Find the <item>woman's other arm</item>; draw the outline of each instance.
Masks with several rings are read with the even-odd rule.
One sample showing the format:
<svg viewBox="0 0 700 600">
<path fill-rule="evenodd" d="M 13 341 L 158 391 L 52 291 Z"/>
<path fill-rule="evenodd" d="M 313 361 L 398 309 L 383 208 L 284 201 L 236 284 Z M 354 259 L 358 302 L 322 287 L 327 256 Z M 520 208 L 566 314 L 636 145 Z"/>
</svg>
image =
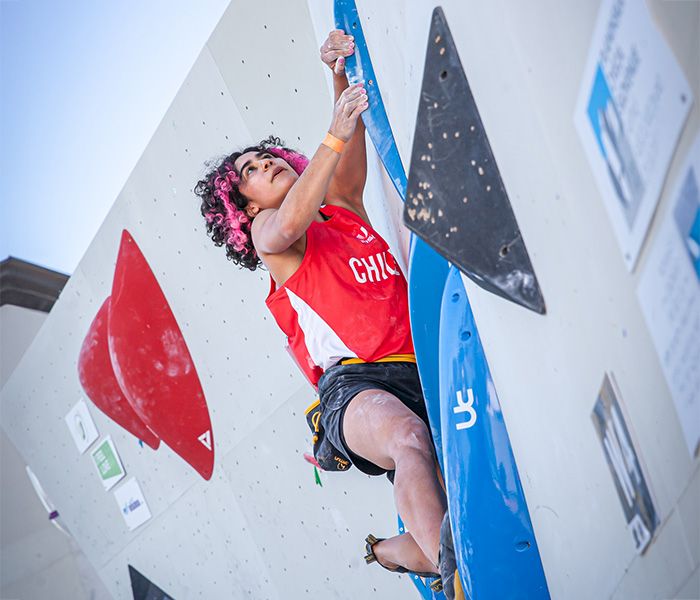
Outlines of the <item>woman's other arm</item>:
<svg viewBox="0 0 700 600">
<path fill-rule="evenodd" d="M 340 159 L 340 155 L 326 145 L 321 144 L 300 177 L 291 187 L 279 209 L 267 209 L 260 212 L 253 221 L 251 232 L 256 250 L 266 253 L 275 254 L 285 251 L 305 233 L 327 195 L 329 184 Z M 341 93 L 335 105 L 333 118 L 329 131 L 334 136 L 347 143 L 352 137 L 361 112 L 367 108 L 366 95 L 361 83 L 348 87 Z"/>
<path fill-rule="evenodd" d="M 329 184 L 327 194 L 329 203 L 349 204 L 353 208 L 360 211 L 362 217 L 366 216 L 362 200 L 367 171 L 366 156 L 365 133 L 364 123 L 360 119 L 351 138 L 345 146 L 341 157 Z M 321 59 L 333 72 L 334 97 L 336 102 L 340 96 L 348 86 L 348 82 L 345 72 L 345 57 L 354 53 L 354 45 L 353 36 L 345 35 L 342 30 L 332 30 L 320 49 Z"/>
</svg>

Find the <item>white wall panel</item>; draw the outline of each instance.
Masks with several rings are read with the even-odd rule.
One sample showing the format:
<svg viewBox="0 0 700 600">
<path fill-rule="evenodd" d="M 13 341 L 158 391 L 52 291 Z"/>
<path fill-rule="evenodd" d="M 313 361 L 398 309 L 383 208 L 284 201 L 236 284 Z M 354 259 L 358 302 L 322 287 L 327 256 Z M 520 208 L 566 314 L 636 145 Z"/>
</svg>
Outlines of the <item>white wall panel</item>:
<svg viewBox="0 0 700 600">
<path fill-rule="evenodd" d="M 303 411 L 314 395 L 283 348 L 282 337 L 263 303 L 269 286 L 267 273 L 238 270 L 206 236 L 193 186 L 205 171 L 204 164 L 273 132 L 309 153 L 315 150 L 330 122 L 331 107 L 305 2 L 284 3 L 285 15 L 260 12 L 232 5 L 181 89 L 53 311 L 48 325 L 41 331 L 3 392 L 3 426 L 38 476 L 71 531 L 116 598 L 130 598 L 127 567 L 129 562 L 175 597 L 287 597 L 290 583 L 311 585 L 322 594 L 353 599 L 375 589 L 384 597 L 402 597 L 412 584 L 375 568 L 365 571 L 362 540 L 370 529 L 382 536 L 397 531 L 389 484 L 352 473 L 324 479 L 324 488 L 315 486 L 312 468 L 301 456 L 310 447 Z M 101 434 L 111 434 L 129 477 L 137 476 L 153 517 L 135 532 L 127 532 L 111 492 L 104 492 L 88 456 L 78 456 L 62 417 L 83 394 L 77 379 L 77 358 L 87 328 L 110 291 L 121 231 L 128 228 L 155 274 L 184 335 L 207 397 L 216 445 L 215 471 L 210 482 L 205 482 L 163 443 L 157 451 L 139 446 L 136 439 L 92 407 L 91 412 Z M 340 560 L 349 573 L 337 579 L 320 576 L 317 560 L 325 560 L 330 570 Z M 266 502 L 284 507 L 259 518 L 252 508 Z M 253 71 L 237 72 L 245 64 L 258 73 L 276 56 L 279 64 L 256 80 Z M 307 560 L 297 537 L 309 522 Z M 268 39 L 264 39 L 263 16 L 270 17 Z M 267 78 L 271 93 L 259 93 Z M 284 96 L 296 86 L 295 101 Z M 290 541 L 287 547 L 280 544 L 282 534 Z M 277 553 L 272 563 L 264 551 Z"/>
<path fill-rule="evenodd" d="M 573 113 L 599 3 L 545 2 L 525 4 L 510 2 L 482 3 L 446 2 L 442 4 L 547 302 L 548 313 L 544 319 L 487 293 L 465 279 L 504 411 L 553 595 L 568 598 L 608 597 L 622 580 L 630 598 L 669 595 L 699 562 L 695 554 L 688 559 L 682 550 L 688 542 L 695 549 L 694 512 L 690 527 L 680 528 L 664 523 L 656 543 L 677 558 L 675 573 L 651 551 L 637 559 L 608 468 L 589 417 L 605 371 L 612 371 L 621 388 L 629 426 L 637 444 L 661 518 L 678 523 L 675 507 L 691 476 L 697 478 L 699 464 L 687 455 L 679 423 L 636 299 L 635 288 L 639 270 L 630 276 L 626 271 L 603 206 L 574 129 Z M 384 98 L 402 156 L 408 157 L 423 71 L 423 63 L 433 3 L 357 2 Z M 700 19 L 696 5 L 683 11 L 677 6 L 656 2 L 651 7 L 697 94 Z M 691 114 L 670 173 L 671 179 L 698 126 L 698 107 Z M 632 563 L 641 565 L 649 581 L 644 583 L 625 573 Z M 687 490 L 682 507 L 700 503 L 700 491 Z M 606 548 L 604 561 L 594 549 L 602 545 Z M 409 106 L 398 108 L 399 98 Z"/>
<path fill-rule="evenodd" d="M 365 597 L 401 597 L 411 587 L 406 577 L 400 579 L 377 568 L 367 568 L 363 559 L 364 539 L 370 531 L 381 537 L 389 537 L 396 533 L 391 484 L 384 478 L 370 478 L 354 469 L 346 473 L 321 473 L 322 487 L 315 485 L 312 467 L 303 459 L 303 452 L 310 446 L 309 433 L 303 418 L 303 409 L 314 397 L 305 385 L 223 459 L 223 465 L 248 523 L 247 537 L 262 553 L 269 577 L 283 598 L 323 597 L 352 600 Z"/>
<path fill-rule="evenodd" d="M 38 331 L 45 321 L 47 314 L 37 310 L 7 304 L 0 307 L 0 337 L 7 342 L 0 347 L 0 388 L 4 385 Z"/>
<path fill-rule="evenodd" d="M 121 552 L 115 554 L 100 571 L 100 575 L 108 583 L 114 598 L 127 600 L 133 597 L 131 593 L 127 565 L 131 564 L 165 591 L 176 598 L 255 598 L 275 600 L 282 598 L 270 584 L 263 555 L 251 539 L 245 518 L 241 511 L 235 485 L 226 476 L 223 470 L 218 468 L 209 482 L 198 481 L 167 511 L 150 521 Z"/>
<path fill-rule="evenodd" d="M 682 586 L 673 596 L 674 599 L 681 600 L 693 600 L 696 598 L 700 597 L 700 568 L 697 568 Z"/>
<path fill-rule="evenodd" d="M 268 289 L 267 273 L 238 270 L 206 236 L 193 186 L 205 171 L 204 163 L 274 133 L 308 153 L 314 153 L 332 118 L 327 73 L 318 58 L 318 46 L 332 26 L 331 1 L 245 3 L 234 0 L 214 32 L 55 307 L 2 391 L 2 426 L 61 512 L 61 516 L 116 598 L 130 598 L 126 563 L 130 563 L 177 599 L 205 597 L 301 598 L 311 594 L 337 598 L 414 597 L 409 581 L 362 563 L 363 537 L 369 532 L 388 537 L 397 528 L 389 483 L 357 473 L 322 474 L 323 488 L 315 486 L 311 467 L 301 457 L 310 445 L 302 411 L 314 396 L 282 347 L 282 337 L 263 303 Z M 688 456 L 677 417 L 634 292 L 645 254 L 633 275 L 627 272 L 573 126 L 573 111 L 599 3 L 446 1 L 442 3 L 547 303 L 547 316 L 538 316 L 466 283 L 507 423 L 553 598 L 659 598 L 688 592 L 698 582 L 700 463 Z M 208 402 L 216 446 L 215 473 L 207 483 L 165 445 L 151 451 L 95 409 L 90 410 L 101 434 L 112 435 L 128 475 L 137 476 L 154 517 L 133 533 L 126 530 L 111 492 L 104 492 L 88 456 L 79 456 L 62 418 L 83 394 L 77 379 L 77 357 L 87 329 L 110 289 L 122 228 L 130 230 L 157 277 L 188 344 Z M 408 169 L 432 2 L 395 0 L 382 2 L 357 2 L 400 153 Z M 637 556 L 590 416 L 605 370 L 613 372 L 621 390 L 625 411 L 663 523 L 645 555 Z M 700 7 L 693 3 L 654 2 L 650 7 L 699 98 Z M 366 199 L 373 222 L 388 237 L 397 256 L 405 258 L 407 235 L 401 227 L 401 208 L 371 153 Z M 700 122 L 697 104 L 692 111 L 668 176 L 671 182 Z"/>
<path fill-rule="evenodd" d="M 246 145 L 250 142 L 256 142 L 272 133 L 282 138 L 289 147 L 300 149 L 309 155 L 313 154 L 322 140 L 331 121 L 332 105 L 328 96 L 324 92 L 323 71 L 306 3 L 301 0 L 256 4 L 235 0 L 225 14 L 207 44 L 249 128 L 252 138 L 235 140 L 234 145 Z"/>
</svg>

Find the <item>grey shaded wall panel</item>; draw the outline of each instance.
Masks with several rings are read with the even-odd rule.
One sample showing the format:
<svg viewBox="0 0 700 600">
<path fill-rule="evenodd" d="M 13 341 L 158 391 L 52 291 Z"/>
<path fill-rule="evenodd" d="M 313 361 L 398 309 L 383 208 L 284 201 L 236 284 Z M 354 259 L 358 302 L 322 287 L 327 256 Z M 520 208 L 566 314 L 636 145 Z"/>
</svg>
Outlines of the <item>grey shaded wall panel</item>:
<svg viewBox="0 0 700 600">
<path fill-rule="evenodd" d="M 270 283 L 266 272 L 239 271 L 206 237 L 198 201 L 190 189 L 205 172 L 204 161 L 218 158 L 270 131 L 256 113 L 240 112 L 246 98 L 232 97 L 244 88 L 223 77 L 239 55 L 229 48 L 216 63 L 209 50 L 216 45 L 216 34 L 193 68 L 54 309 L 51 322 L 39 334 L 3 392 L 3 424 L 61 512 L 61 517 L 116 598 L 130 598 L 127 561 L 176 597 L 246 597 L 287 598 L 288 577 L 311 582 L 326 596 L 361 597 L 371 588 L 373 576 L 381 578 L 375 585 L 388 597 L 402 597 L 411 586 L 408 581 L 362 566 L 362 540 L 370 527 L 379 534 L 390 535 L 397 530 L 390 485 L 384 479 L 371 481 L 355 472 L 315 487 L 312 468 L 301 456 L 311 445 L 302 412 L 314 394 L 283 348 L 283 338 L 263 303 Z M 153 518 L 134 532 L 127 531 L 111 492 L 104 492 L 88 455 L 78 456 L 62 417 L 83 394 L 77 379 L 77 356 L 87 329 L 110 289 L 122 228 L 129 229 L 154 272 L 185 337 L 208 401 L 217 453 L 212 481 L 205 482 L 165 445 L 153 452 L 92 407 L 91 412 L 101 434 L 111 434 L 128 476 L 137 476 Z M 331 120 L 330 102 L 323 89 L 323 75 L 306 9 L 285 17 L 284 26 L 301 33 L 298 68 L 280 70 L 274 107 L 284 138 L 307 151 L 315 149 Z M 342 538 L 322 529 L 308 556 L 352 562 L 352 569 L 328 582 L 312 560 L 304 560 L 297 539 L 302 515 L 325 514 L 311 499 L 321 498 L 328 511 L 323 527 L 347 513 Z M 277 462 L 290 468 L 284 477 L 268 468 L 254 448 L 259 441 L 273 448 Z M 269 522 L 259 526 L 250 509 L 259 503 L 283 501 L 285 509 L 268 515 Z M 262 548 L 272 544 L 288 528 L 289 551 L 280 551 L 274 564 L 268 563 Z M 299 104 L 279 102 L 286 85 L 298 84 Z M 265 497 L 241 484 L 267 476 Z M 248 32 L 252 26 L 236 16 L 238 27 Z M 256 56 L 259 65 L 265 64 L 274 53 Z M 307 133 L 313 142 L 301 143 Z M 290 132 L 301 131 L 296 141 Z"/>
<path fill-rule="evenodd" d="M 675 599 L 690 600 L 696 597 L 700 597 L 700 568 L 699 566 L 677 592 L 673 595 Z"/>
<path fill-rule="evenodd" d="M 253 4 L 235 0 L 225 13 L 207 44 L 250 130 L 251 139 L 233 139 L 236 146 L 256 142 L 272 133 L 282 138 L 289 147 L 300 149 L 311 156 L 322 140 L 331 122 L 332 106 L 330 99 L 324 92 L 323 71 L 307 5 L 304 0 Z"/>
<path fill-rule="evenodd" d="M 610 597 L 621 583 L 632 597 L 650 598 L 671 594 L 698 563 L 694 555 L 689 563 L 682 548 L 694 545 L 694 529 L 675 527 L 679 498 L 691 478 L 698 475 L 698 462 L 687 455 L 678 420 L 636 298 L 637 273 L 628 274 L 573 126 L 572 116 L 599 4 L 544 2 L 528 6 L 506 1 L 486 3 L 447 2 L 443 4 L 505 183 L 548 302 L 548 315 L 544 319 L 501 301 L 466 282 L 510 432 L 553 595 L 565 598 Z M 679 553 L 674 568 L 659 560 L 659 551 L 637 558 L 603 454 L 589 418 L 605 371 L 612 371 L 620 385 L 628 421 L 662 518 L 667 521 L 654 544 Z M 410 133 L 415 116 L 432 3 L 375 3 L 359 0 L 358 5 L 384 97 L 395 131 L 403 120 L 395 116 L 398 97 L 405 100 Z M 698 76 L 698 8 L 690 5 L 681 18 L 677 4 L 653 2 L 652 9 L 696 90 Z M 691 114 L 670 172 L 671 181 L 699 125 L 697 105 Z M 634 562 L 646 569 L 645 584 L 626 572 Z M 396 136 L 401 153 L 405 147 L 401 130 Z M 700 500 L 697 492 L 690 492 L 696 505 Z M 600 560 L 599 547 L 605 546 L 604 560 Z"/>
<path fill-rule="evenodd" d="M 504 412 L 553 596 L 564 598 L 610 597 L 621 584 L 631 598 L 668 597 L 693 569 L 683 550 L 686 531 L 673 525 L 680 494 L 699 466 L 684 446 L 678 419 L 635 296 L 637 274 L 628 275 L 573 126 L 572 116 L 598 5 L 546 2 L 526 6 L 511 2 L 471 3 L 446 2 L 444 6 L 505 183 L 547 301 L 548 317 L 540 319 L 490 296 L 467 281 L 467 287 Z M 637 445 L 662 519 L 668 520 L 653 542 L 676 559 L 673 569 L 652 548 L 641 558 L 636 555 L 602 451 L 590 422 L 590 413 L 605 371 L 612 371 L 620 386 L 628 422 Z M 426 39 L 429 11 L 413 5 L 407 21 L 414 37 Z M 697 128 L 697 105 L 683 134 L 674 163 L 677 167 Z M 636 562 L 646 574 L 642 580 L 627 570 Z M 682 32 L 665 30 L 665 36 L 671 47 Z M 413 51 L 407 59 L 417 65 L 420 59 Z M 662 11 L 669 4 L 655 3 L 655 9 Z"/>
<path fill-rule="evenodd" d="M 237 488 L 219 467 L 209 482 L 198 482 L 187 490 L 169 509 L 150 521 L 121 552 L 117 553 L 100 571 L 100 576 L 109 584 L 110 590 L 116 599 L 132 599 L 126 564 L 131 564 L 167 593 L 176 598 L 269 598 L 275 600 L 282 598 L 270 584 L 262 554 L 252 540 L 236 493 Z"/>
<path fill-rule="evenodd" d="M 700 509 L 698 505 L 698 500 L 700 497 L 700 470 L 696 470 L 686 489 L 680 499 L 678 507 L 683 525 L 688 552 L 692 562 L 696 565 L 700 565 Z"/>
<path fill-rule="evenodd" d="M 683 548 L 679 548 L 678 543 L 683 537 L 682 523 L 676 510 L 662 525 L 657 538 L 642 557 L 636 556 L 632 559 L 625 577 L 621 579 L 619 585 L 612 595 L 612 600 L 627 600 L 633 598 L 669 598 L 676 597 L 674 593 L 679 588 L 679 582 L 684 582 L 694 570 L 691 560 Z"/>
<path fill-rule="evenodd" d="M 0 336 L 5 340 L 0 349 L 0 389 L 11 374 L 47 317 L 46 313 L 41 311 L 7 304 L 0 307 Z"/>
<path fill-rule="evenodd" d="M 363 561 L 364 538 L 370 531 L 387 538 L 396 533 L 396 520 L 390 517 L 394 511 L 392 487 L 385 478 L 371 478 L 354 469 L 346 473 L 321 473 L 322 487 L 315 484 L 312 466 L 302 458 L 310 443 L 308 428 L 300 417 L 310 398 L 308 388 L 303 387 L 223 459 L 223 467 L 236 491 L 236 495 L 248 524 L 247 536 L 262 553 L 269 577 L 283 598 L 325 597 L 352 600 L 377 593 L 378 597 L 399 597 L 412 594 L 407 577 L 400 579 L 379 569 L 368 569 Z"/>
<path fill-rule="evenodd" d="M 80 326 L 88 327 L 99 305 L 90 298 L 90 289 L 78 267 L 70 279 L 49 317 L 3 390 L 2 409 L 2 423 L 8 435 L 32 469 L 61 515 L 62 519 L 88 557 L 98 565 L 125 541 L 123 524 L 115 519 L 98 518 L 113 499 L 106 495 L 88 456 L 79 456 L 63 417 L 82 396 L 77 379 L 76 362 L 83 336 Z M 130 450 L 138 446 L 135 438 L 114 428 L 111 432 L 128 472 L 130 464 Z M 92 415 L 100 432 L 104 433 L 112 424 L 94 409 Z M 159 506 L 154 502 L 152 508 L 157 511 Z"/>
</svg>

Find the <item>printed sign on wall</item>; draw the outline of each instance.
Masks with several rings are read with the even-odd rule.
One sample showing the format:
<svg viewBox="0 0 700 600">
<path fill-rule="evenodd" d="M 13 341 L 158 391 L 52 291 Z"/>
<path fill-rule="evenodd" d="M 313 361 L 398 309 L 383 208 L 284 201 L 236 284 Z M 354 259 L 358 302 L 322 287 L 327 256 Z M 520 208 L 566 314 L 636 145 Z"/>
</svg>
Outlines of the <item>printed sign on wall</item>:
<svg viewBox="0 0 700 600">
<path fill-rule="evenodd" d="M 641 554 L 648 545 L 659 522 L 651 496 L 642 471 L 641 466 L 618 401 L 619 394 L 613 380 L 606 374 L 592 414 L 592 419 L 603 448 L 627 522 L 628 528 L 632 534 L 637 552 Z"/>
<path fill-rule="evenodd" d="M 661 34 L 653 22 L 644 1 L 604 0 L 599 11 L 575 112 L 574 121 L 629 270 L 634 267 L 659 197 L 676 144 L 693 101 L 692 93 L 685 77 Z"/>
<path fill-rule="evenodd" d="M 109 490 L 126 475 L 115 447 L 109 435 L 91 452 L 92 458 L 102 482 L 105 490 Z"/>
<path fill-rule="evenodd" d="M 129 529 L 133 530 L 151 518 L 151 514 L 140 487 L 136 478 L 132 477 L 116 490 L 115 489 L 114 495 L 123 517 Z"/>
<path fill-rule="evenodd" d="M 66 423 L 70 431 L 76 445 L 81 455 L 98 437 L 98 432 L 85 401 L 81 399 L 69 412 L 65 418 Z"/>
<path fill-rule="evenodd" d="M 700 133 L 696 138 L 678 178 L 671 199 L 671 205 L 665 215 L 651 247 L 637 289 L 638 297 L 670 390 L 689 452 L 693 456 L 700 451 Z"/>
</svg>

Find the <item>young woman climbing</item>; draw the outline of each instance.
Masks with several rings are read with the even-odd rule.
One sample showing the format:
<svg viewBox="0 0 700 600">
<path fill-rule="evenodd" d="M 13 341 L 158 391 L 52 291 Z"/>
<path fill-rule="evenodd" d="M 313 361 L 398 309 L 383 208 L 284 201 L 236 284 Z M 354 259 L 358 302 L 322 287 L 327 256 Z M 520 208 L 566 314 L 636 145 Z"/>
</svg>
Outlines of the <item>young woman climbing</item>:
<svg viewBox="0 0 700 600">
<path fill-rule="evenodd" d="M 354 52 L 353 37 L 334 29 L 320 48 L 321 59 L 333 72 L 335 99 L 329 132 L 310 160 L 284 146 L 275 136 L 229 155 L 195 186 L 209 235 L 217 246 L 225 245 L 227 255 L 235 263 L 252 271 L 264 265 L 271 275 L 271 290 L 266 303 L 286 337 L 300 367 L 320 393 L 320 424 L 336 455 L 369 475 L 387 474 L 394 484 L 395 503 L 408 532 L 388 539 L 366 538 L 367 563 L 375 561 L 389 570 L 439 576 L 440 529 L 447 503 L 436 473 L 436 461 L 414 355 L 409 320 L 406 279 L 386 243 L 372 227 L 362 200 L 366 177 L 365 131 L 360 116 L 369 106 L 364 84 L 349 85 L 344 70 L 345 57 Z"/>
</svg>

